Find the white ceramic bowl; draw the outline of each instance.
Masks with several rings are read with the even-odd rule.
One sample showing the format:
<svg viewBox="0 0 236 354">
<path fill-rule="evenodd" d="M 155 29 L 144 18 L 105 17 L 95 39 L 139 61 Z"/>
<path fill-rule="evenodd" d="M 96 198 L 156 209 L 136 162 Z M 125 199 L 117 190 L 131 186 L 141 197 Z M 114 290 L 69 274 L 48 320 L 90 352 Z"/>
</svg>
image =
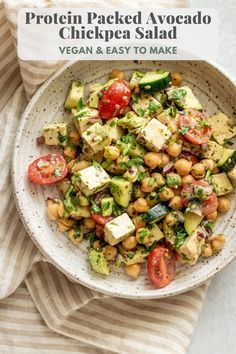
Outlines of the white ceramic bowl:
<svg viewBox="0 0 236 354">
<path fill-rule="evenodd" d="M 80 247 L 74 246 L 63 233 L 57 231 L 55 223 L 50 221 L 46 214 L 46 196 L 55 196 L 56 190 L 50 187 L 45 188 L 29 183 L 27 176 L 28 164 L 38 157 L 53 150 L 46 147 L 36 145 L 36 138 L 41 135 L 43 126 L 47 123 L 60 120 L 63 116 L 67 120 L 67 115 L 62 108 L 68 88 L 72 79 L 79 79 L 85 83 L 98 82 L 105 82 L 112 69 L 117 68 L 123 69 L 128 79 L 133 69 L 155 69 L 161 67 L 174 71 L 183 72 L 186 83 L 193 89 L 203 106 L 207 116 L 222 111 L 231 116 L 236 113 L 235 105 L 236 89 L 233 83 L 227 75 L 213 65 L 202 61 L 164 61 L 160 62 L 148 61 L 139 62 L 133 61 L 84 61 L 65 66 L 49 79 L 36 93 L 28 105 L 24 113 L 17 133 L 13 161 L 12 175 L 15 193 L 15 197 L 19 213 L 26 228 L 32 239 L 42 252 L 53 264 L 70 278 L 88 287 L 104 293 L 116 296 L 131 298 L 159 298 L 184 292 L 204 282 L 213 276 L 230 262 L 236 256 L 235 213 L 235 200 L 233 196 L 231 210 L 218 220 L 216 231 L 226 235 L 226 245 L 220 254 L 209 259 L 202 259 L 194 266 L 182 267 L 177 273 L 176 280 L 164 289 L 157 289 L 151 284 L 144 264 L 141 276 L 136 280 L 131 280 L 124 274 L 122 269 L 114 271 L 107 278 L 96 274 L 91 270 L 87 260 L 86 242 Z"/>
</svg>

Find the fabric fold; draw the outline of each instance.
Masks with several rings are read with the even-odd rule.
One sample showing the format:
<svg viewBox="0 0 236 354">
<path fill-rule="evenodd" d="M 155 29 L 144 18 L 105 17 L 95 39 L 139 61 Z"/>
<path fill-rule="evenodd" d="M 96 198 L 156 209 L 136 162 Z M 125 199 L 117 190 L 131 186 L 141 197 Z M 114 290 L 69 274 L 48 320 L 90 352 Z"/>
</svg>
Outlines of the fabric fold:
<svg viewBox="0 0 236 354">
<path fill-rule="evenodd" d="M 41 0 L 36 3 L 31 0 L 26 1 L 6 0 L 4 4 L 0 1 L 0 72 L 1 76 L 0 97 L 1 120 L 0 127 L 0 194 L 1 200 L 0 217 L 2 221 L 0 225 L 0 298 L 4 300 L 0 301 L 0 352 L 7 351 L 21 353 L 63 353 L 67 352 L 92 353 L 129 353 L 182 354 L 186 351 L 206 293 L 207 284 L 186 293 L 166 299 L 137 301 L 110 297 L 87 288 L 71 281 L 51 264 L 38 250 L 27 234 L 18 215 L 14 204 L 10 176 L 10 163 L 13 150 L 14 139 L 20 119 L 29 99 L 41 84 L 61 66 L 62 62 L 29 62 L 18 59 L 16 54 L 17 32 L 17 11 L 22 7 L 49 6 L 65 6 L 65 1 L 51 1 Z M 189 5 L 185 0 L 162 0 L 149 2 L 148 7 L 179 7 Z M 124 1 L 91 1 L 81 1 L 78 5 L 86 7 L 97 6 L 128 6 Z M 128 4 L 133 7 L 145 6 L 144 1 Z M 67 1 L 66 6 L 78 6 L 77 1 Z M 17 288 L 24 279 L 27 288 L 23 285 Z"/>
</svg>

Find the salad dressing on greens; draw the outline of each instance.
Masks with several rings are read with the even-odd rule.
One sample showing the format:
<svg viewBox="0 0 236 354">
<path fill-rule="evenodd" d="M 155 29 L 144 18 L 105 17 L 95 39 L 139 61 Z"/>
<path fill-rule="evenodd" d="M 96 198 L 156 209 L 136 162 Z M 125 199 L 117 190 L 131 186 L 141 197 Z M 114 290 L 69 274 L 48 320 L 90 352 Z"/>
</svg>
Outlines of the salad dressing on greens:
<svg viewBox="0 0 236 354">
<path fill-rule="evenodd" d="M 105 83 L 90 84 L 90 95 L 85 100 L 84 93 L 85 85 L 77 80 L 72 81 L 64 105 L 65 109 L 70 112 L 73 118 L 73 126 L 67 122 L 51 123 L 43 128 L 44 143 L 49 146 L 58 146 L 58 154 L 50 154 L 41 157 L 29 164 L 28 177 L 31 182 L 43 185 L 57 184 L 61 192 L 61 199 L 49 199 L 47 203 L 48 216 L 57 223 L 60 231 L 67 233 L 72 242 L 78 246 L 82 242 L 88 242 L 88 259 L 94 272 L 107 276 L 115 267 L 123 267 L 127 275 L 136 279 L 141 271 L 141 264 L 146 263 L 151 282 L 158 288 L 168 285 L 175 277 L 176 263 L 194 265 L 200 256 L 207 257 L 213 256 L 222 249 L 225 239 L 224 235 L 214 234 L 213 230 L 218 214 L 227 212 L 231 206 L 229 196 L 233 189 L 231 181 L 236 181 L 236 150 L 232 148 L 231 140 L 236 134 L 236 128 L 231 119 L 222 113 L 207 118 L 202 112 L 203 107 L 190 87 L 182 84 L 183 78 L 181 74 L 161 69 L 157 71 L 134 71 L 129 81 L 125 81 L 125 74 L 119 70 L 113 70 L 110 79 Z"/>
</svg>

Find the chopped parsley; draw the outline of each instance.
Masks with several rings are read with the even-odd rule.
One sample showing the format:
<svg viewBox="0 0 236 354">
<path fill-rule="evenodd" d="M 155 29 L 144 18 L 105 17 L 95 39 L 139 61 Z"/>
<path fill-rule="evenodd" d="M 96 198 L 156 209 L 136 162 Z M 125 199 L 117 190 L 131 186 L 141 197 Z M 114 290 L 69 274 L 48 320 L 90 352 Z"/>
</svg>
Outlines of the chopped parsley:
<svg viewBox="0 0 236 354">
<path fill-rule="evenodd" d="M 137 181 L 141 182 L 144 178 L 148 177 L 148 173 L 146 172 L 141 172 L 138 174 L 138 178 Z"/>
<path fill-rule="evenodd" d="M 94 168 L 99 169 L 101 169 L 101 165 L 95 160 L 92 160 L 92 164 Z"/>
<path fill-rule="evenodd" d="M 101 209 L 95 202 L 91 200 L 91 210 L 96 214 L 101 214 Z"/>
<path fill-rule="evenodd" d="M 133 93 L 132 96 L 132 100 L 135 102 L 139 101 L 138 100 L 138 95 L 135 93 Z"/>
<path fill-rule="evenodd" d="M 174 231 L 176 235 L 175 242 L 175 246 L 177 249 L 181 247 L 185 240 L 188 236 L 186 231 L 185 230 L 184 225 L 179 222 L 177 222 L 174 226 Z"/>
<path fill-rule="evenodd" d="M 150 100 L 149 103 L 149 107 L 148 105 L 149 112 L 155 114 L 153 113 L 157 113 L 156 112 L 160 106 L 161 105 L 156 104 L 154 101 Z"/>
<path fill-rule="evenodd" d="M 93 243 L 96 238 L 96 233 L 94 232 L 90 232 L 86 234 L 84 235 L 86 236 L 84 236 L 87 241 L 89 241 L 89 247 L 92 247 Z"/>
<path fill-rule="evenodd" d="M 131 159 L 127 162 L 120 162 L 119 164 L 122 168 L 127 169 L 128 169 L 133 166 L 138 166 L 143 164 L 144 162 L 143 158 L 142 158 L 138 156 L 136 157 L 135 157 Z"/>
<path fill-rule="evenodd" d="M 110 122 L 110 127 L 112 127 L 116 125 L 117 124 L 116 120 L 112 120 L 111 124 Z"/>
<path fill-rule="evenodd" d="M 110 201 L 107 201 L 102 203 L 102 208 L 104 211 L 109 209 L 110 207 Z"/>
<path fill-rule="evenodd" d="M 76 108 L 78 112 L 84 108 L 85 106 L 83 100 L 83 98 L 79 98 L 81 99 L 77 102 L 77 104 Z"/>
<path fill-rule="evenodd" d="M 155 185 L 156 181 L 157 180 L 153 177 L 149 179 L 148 184 L 151 186 Z"/>
<path fill-rule="evenodd" d="M 187 94 L 187 91 L 183 89 L 179 88 L 181 89 L 174 90 L 170 92 L 169 93 L 169 98 L 170 100 L 179 101 L 183 99 Z"/>
<path fill-rule="evenodd" d="M 146 110 L 140 107 L 137 109 L 137 113 L 139 115 L 137 116 L 144 117 Z"/>
<path fill-rule="evenodd" d="M 58 135 L 57 138 L 60 144 L 64 144 L 63 143 L 68 141 L 69 140 L 69 136 L 68 135 L 64 135 L 60 133 L 62 132 L 58 131 Z"/>
<path fill-rule="evenodd" d="M 181 129 L 179 129 L 179 133 L 183 135 L 184 135 L 188 132 L 190 128 L 187 126 L 183 126 L 183 128 Z"/>
</svg>

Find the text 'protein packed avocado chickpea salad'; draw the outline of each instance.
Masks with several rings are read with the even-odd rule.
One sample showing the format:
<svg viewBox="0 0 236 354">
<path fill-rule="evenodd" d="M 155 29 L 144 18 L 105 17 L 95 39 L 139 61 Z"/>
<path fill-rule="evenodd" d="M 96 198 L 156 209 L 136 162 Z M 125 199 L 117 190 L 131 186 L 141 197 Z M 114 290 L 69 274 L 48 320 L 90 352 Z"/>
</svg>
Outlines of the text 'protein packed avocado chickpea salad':
<svg viewBox="0 0 236 354">
<path fill-rule="evenodd" d="M 225 241 L 224 235 L 213 233 L 213 228 L 219 213 L 226 213 L 230 208 L 230 194 L 233 190 L 231 180 L 236 181 L 236 150 L 232 148 L 231 140 L 236 134 L 236 127 L 230 118 L 222 113 L 206 118 L 202 112 L 203 107 L 189 87 L 182 85 L 182 74 L 163 70 L 142 72 L 134 71 L 129 83 L 121 70 L 113 70 L 109 81 L 104 84 L 100 83 L 90 84 L 90 93 L 85 101 L 84 94 L 85 85 L 77 80 L 72 81 L 64 106 L 73 118 L 73 125 L 67 122 L 59 122 L 46 125 L 43 130 L 43 136 L 38 138 L 38 143 L 59 147 L 58 154 L 50 154 L 41 157 L 29 164 L 28 175 L 30 182 L 43 185 L 57 184 L 61 192 L 61 199 L 47 199 L 48 218 L 57 222 L 60 231 L 67 233 L 73 244 L 78 245 L 85 239 L 88 243 L 88 259 L 94 271 L 107 276 L 113 268 L 124 266 L 125 274 L 136 279 L 141 271 L 141 264 L 146 263 L 151 282 L 158 288 L 166 287 L 175 277 L 176 263 L 194 265 L 200 256 L 207 257 L 213 256 L 221 250 Z"/>
</svg>

